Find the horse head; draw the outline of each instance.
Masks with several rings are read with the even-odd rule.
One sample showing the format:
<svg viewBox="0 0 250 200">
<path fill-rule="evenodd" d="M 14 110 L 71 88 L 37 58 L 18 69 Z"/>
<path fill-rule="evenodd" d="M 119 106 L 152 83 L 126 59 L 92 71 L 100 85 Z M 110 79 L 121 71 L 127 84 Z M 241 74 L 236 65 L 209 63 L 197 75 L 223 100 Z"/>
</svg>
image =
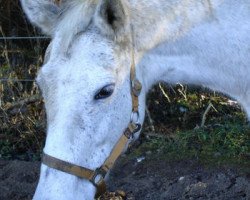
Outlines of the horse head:
<svg viewBox="0 0 250 200">
<path fill-rule="evenodd" d="M 23 0 L 22 5 L 29 19 L 46 33 L 50 35 L 52 39 L 47 51 L 46 61 L 38 73 L 37 82 L 44 98 L 47 116 L 47 135 L 44 153 L 50 156 L 75 165 L 94 171 L 100 167 L 110 155 L 114 147 L 131 121 L 135 120 L 142 124 L 144 118 L 145 92 L 143 88 L 139 98 L 139 110 L 133 111 L 133 94 L 131 97 L 131 66 L 138 62 L 140 56 L 134 52 L 133 41 L 133 32 L 130 24 L 129 13 L 126 5 L 122 0 L 90 1 L 62 1 L 61 4 L 56 4 L 51 1 Z M 93 199 L 96 191 L 95 185 L 90 181 L 61 171 L 42 164 L 40 178 L 34 199 Z M 143 83 L 142 75 L 138 70 L 133 69 L 137 74 L 137 78 Z"/>
</svg>

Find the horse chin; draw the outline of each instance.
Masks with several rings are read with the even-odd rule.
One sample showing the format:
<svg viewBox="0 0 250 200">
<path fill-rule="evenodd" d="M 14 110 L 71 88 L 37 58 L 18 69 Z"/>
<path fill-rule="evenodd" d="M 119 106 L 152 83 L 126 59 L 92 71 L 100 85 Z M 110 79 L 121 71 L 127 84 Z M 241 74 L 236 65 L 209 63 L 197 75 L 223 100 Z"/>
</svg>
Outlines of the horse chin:
<svg viewBox="0 0 250 200">
<path fill-rule="evenodd" d="M 33 200 L 59 200 L 57 199 L 64 200 L 93 200 L 95 195 L 96 190 L 92 183 L 86 180 L 82 179 L 76 177 L 57 170 L 52 169 L 42 164 L 40 177 L 39 181 Z"/>
</svg>

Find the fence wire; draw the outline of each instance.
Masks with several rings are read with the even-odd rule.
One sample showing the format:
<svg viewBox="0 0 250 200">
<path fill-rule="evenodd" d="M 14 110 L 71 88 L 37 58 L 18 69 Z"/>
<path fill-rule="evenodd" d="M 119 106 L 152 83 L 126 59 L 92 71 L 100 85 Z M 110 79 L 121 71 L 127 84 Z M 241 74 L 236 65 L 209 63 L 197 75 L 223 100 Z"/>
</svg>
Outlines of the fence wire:
<svg viewBox="0 0 250 200">
<path fill-rule="evenodd" d="M 37 40 L 35 39 L 42 40 L 48 40 L 52 38 L 45 36 L 35 36 L 31 37 L 19 36 L 8 36 L 6 37 L 0 37 L 0 41 L 3 40 L 1 41 L 10 40 Z M 35 79 L 18 79 L 4 78 L 0 78 L 0 82 L 35 82 Z"/>
<path fill-rule="evenodd" d="M 16 37 L 12 36 L 14 37 L 0 37 L 0 40 L 23 40 L 38 39 L 47 39 L 45 40 L 50 39 L 52 38 L 45 36 L 28 37 Z"/>
<path fill-rule="evenodd" d="M 0 82 L 35 82 L 35 79 L 16 79 L 4 78 L 0 78 Z"/>
</svg>

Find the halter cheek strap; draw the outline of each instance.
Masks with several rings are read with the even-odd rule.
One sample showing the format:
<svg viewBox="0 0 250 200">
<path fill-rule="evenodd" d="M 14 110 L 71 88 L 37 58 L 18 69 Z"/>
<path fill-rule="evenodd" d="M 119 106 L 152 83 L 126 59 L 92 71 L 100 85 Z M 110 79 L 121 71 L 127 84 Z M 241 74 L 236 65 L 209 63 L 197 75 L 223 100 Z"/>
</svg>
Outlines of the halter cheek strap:
<svg viewBox="0 0 250 200">
<path fill-rule="evenodd" d="M 107 173 L 113 166 L 118 157 L 120 156 L 130 138 L 133 137 L 134 133 L 138 132 L 141 128 L 141 124 L 139 122 L 139 100 L 138 98 L 140 94 L 142 87 L 140 81 L 136 78 L 136 74 L 134 58 L 134 49 L 132 46 L 132 60 L 130 74 L 131 95 L 132 99 L 132 111 L 131 118 L 130 122 L 117 143 L 109 156 L 101 166 L 95 170 L 93 170 L 80 166 L 67 162 L 51 156 L 45 153 L 43 153 L 42 163 L 47 166 L 54 169 L 76 176 L 80 178 L 89 180 L 97 189 L 96 194 L 96 198 L 100 196 L 106 192 L 106 185 L 104 180 Z"/>
</svg>

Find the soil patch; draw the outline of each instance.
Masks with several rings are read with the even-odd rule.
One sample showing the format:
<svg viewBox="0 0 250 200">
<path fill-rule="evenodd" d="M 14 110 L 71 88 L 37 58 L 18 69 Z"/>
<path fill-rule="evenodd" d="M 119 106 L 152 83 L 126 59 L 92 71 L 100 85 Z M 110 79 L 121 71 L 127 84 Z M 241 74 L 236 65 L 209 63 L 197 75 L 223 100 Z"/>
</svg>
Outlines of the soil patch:
<svg viewBox="0 0 250 200">
<path fill-rule="evenodd" d="M 250 200 L 250 176 L 249 172 L 241 172 L 235 169 L 226 167 L 214 168 L 206 168 L 197 161 L 193 160 L 170 161 L 154 158 L 149 155 L 145 157 L 133 157 L 124 155 L 118 162 L 110 175 L 108 186 L 112 192 L 118 189 L 126 191 L 130 199 L 143 200 L 170 199 L 196 199 L 241 200 Z M 0 199 L 3 200 L 27 200 L 32 198 L 38 180 L 40 163 L 36 162 L 10 161 L 0 161 Z"/>
<path fill-rule="evenodd" d="M 225 167 L 215 168 L 206 168 L 197 161 L 191 160 L 171 161 L 152 159 L 146 159 L 140 162 L 138 162 L 141 158 L 133 159 L 127 162 L 121 161 L 118 164 L 111 174 L 110 183 L 114 183 L 110 188 L 112 191 L 118 188 L 130 193 L 137 200 L 142 200 L 149 199 L 147 200 L 165 199 L 169 200 L 180 199 L 199 199 L 238 200 L 250 200 L 250 174 L 247 172 L 240 172 L 235 169 Z"/>
<path fill-rule="evenodd" d="M 34 162 L 14 161 L 0 161 L 0 199 L 3 200 L 23 200 L 32 199 L 32 197 L 36 187 L 39 175 L 39 171 L 40 163 L 38 162 Z"/>
</svg>

